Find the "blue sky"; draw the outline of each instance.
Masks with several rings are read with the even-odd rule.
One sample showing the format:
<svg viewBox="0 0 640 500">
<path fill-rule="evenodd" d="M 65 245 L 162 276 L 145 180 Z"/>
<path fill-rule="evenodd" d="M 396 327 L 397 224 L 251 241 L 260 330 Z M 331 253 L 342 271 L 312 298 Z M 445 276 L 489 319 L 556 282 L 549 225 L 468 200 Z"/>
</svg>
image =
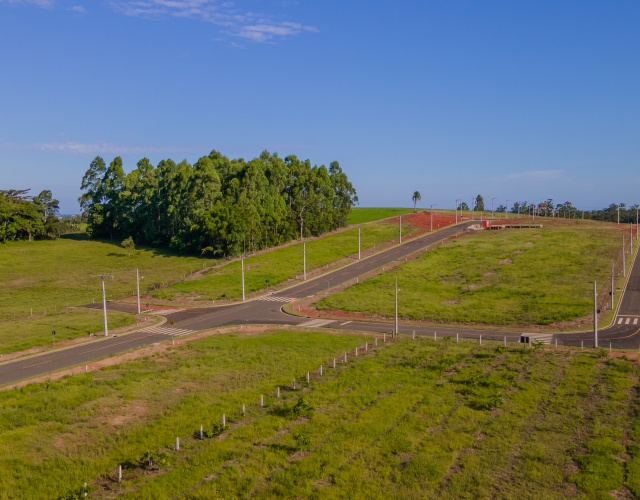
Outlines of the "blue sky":
<svg viewBox="0 0 640 500">
<path fill-rule="evenodd" d="M 265 149 L 310 159 L 316 165 L 338 160 L 356 186 L 362 206 L 409 206 L 414 189 L 422 193 L 422 206 L 453 207 L 455 198 L 468 200 L 480 193 L 488 200 L 569 200 L 583 209 L 596 208 L 615 202 L 640 203 L 639 135 L 640 99 L 640 2 L 545 2 L 371 1 L 167 0 L 0 0 L 0 188 L 52 189 L 64 213 L 77 213 L 80 180 L 91 159 L 99 153 L 108 161 L 120 154 L 128 171 L 140 157 L 195 160 L 215 148 L 227 156 L 253 158 Z"/>
</svg>

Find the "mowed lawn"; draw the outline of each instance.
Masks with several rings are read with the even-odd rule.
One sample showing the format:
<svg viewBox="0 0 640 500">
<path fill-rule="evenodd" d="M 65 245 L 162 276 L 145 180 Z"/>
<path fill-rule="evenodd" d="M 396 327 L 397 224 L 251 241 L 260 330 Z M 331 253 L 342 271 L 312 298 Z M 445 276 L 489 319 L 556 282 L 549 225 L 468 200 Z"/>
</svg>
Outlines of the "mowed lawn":
<svg viewBox="0 0 640 500">
<path fill-rule="evenodd" d="M 241 262 L 235 261 L 223 267 L 206 271 L 203 276 L 174 284 L 153 293 L 154 298 L 165 299 L 184 299 L 213 300 L 239 298 L 242 296 L 242 279 Z M 245 293 L 249 293 L 266 289 L 268 279 L 271 287 L 303 274 L 303 246 L 301 242 L 247 258 L 244 262 L 245 270 Z M 358 228 L 353 228 L 334 234 L 308 241 L 306 245 L 306 263 L 308 272 L 347 257 L 357 255 L 358 247 Z M 362 225 L 361 230 L 361 251 L 368 249 L 380 244 L 397 240 L 399 235 L 399 228 L 397 224 L 380 222 Z M 403 233 L 408 234 L 412 227 L 403 221 Z"/>
<path fill-rule="evenodd" d="M 39 316 L 25 320 L 6 320 L 0 322 L 0 354 L 4 354 L 26 350 L 32 347 L 46 345 L 52 345 L 53 341 L 52 331 L 56 331 L 55 342 L 59 343 L 79 337 L 87 336 L 92 333 L 104 332 L 103 314 L 102 310 L 75 308 L 55 313 L 53 311 L 45 316 Z M 117 328 L 135 323 L 136 319 L 133 315 L 114 311 L 108 311 L 108 327 L 111 332 Z"/>
<path fill-rule="evenodd" d="M 456 239 L 388 272 L 350 287 L 318 303 L 318 308 L 324 310 L 338 310 L 390 317 L 394 315 L 394 282 L 397 277 L 399 289 L 399 316 L 403 319 L 458 323 L 475 323 L 501 325 L 546 325 L 587 316 L 593 309 L 593 279 L 599 281 L 603 295 L 609 292 L 603 286 L 610 273 L 612 260 L 621 258 L 622 234 L 628 234 L 628 227 L 589 221 L 543 221 L 544 228 L 479 232 Z"/>
<path fill-rule="evenodd" d="M 273 331 L 260 334 L 237 333 L 214 336 L 111 368 L 0 393 L 0 498 L 39 499 L 82 497 L 86 481 L 90 498 L 360 498 L 531 498 L 625 498 L 640 494 L 640 466 L 637 447 L 640 425 L 637 399 L 632 389 L 639 374 L 637 361 L 608 358 L 606 353 L 502 346 L 490 343 L 397 339 L 394 343 L 363 350 L 366 337 L 313 332 Z M 118 484 L 117 467 L 123 465 L 123 482 Z M 349 350 L 348 361 L 331 364 Z M 260 394 L 265 395 L 264 408 L 259 405 Z M 176 437 L 180 437 L 180 450 L 175 449 Z M 223 413 L 227 426 L 220 426 Z"/>
</svg>

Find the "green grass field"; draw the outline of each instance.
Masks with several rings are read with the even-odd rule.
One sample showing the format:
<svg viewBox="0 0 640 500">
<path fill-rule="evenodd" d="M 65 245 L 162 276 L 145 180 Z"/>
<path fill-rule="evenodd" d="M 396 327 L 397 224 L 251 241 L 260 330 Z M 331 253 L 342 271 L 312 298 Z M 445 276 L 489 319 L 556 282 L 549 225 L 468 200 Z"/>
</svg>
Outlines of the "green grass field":
<svg viewBox="0 0 640 500">
<path fill-rule="evenodd" d="M 57 343 L 94 333 L 104 331 L 102 310 L 82 309 L 73 309 L 69 311 L 56 312 L 52 311 L 45 316 L 38 316 L 30 319 L 12 320 L 7 320 L 0 322 L 0 354 L 4 354 L 26 350 L 32 347 L 52 344 L 52 331 L 56 332 L 55 339 Z M 108 326 L 110 331 L 123 326 L 135 323 L 135 317 L 129 314 L 113 311 L 108 311 Z"/>
<path fill-rule="evenodd" d="M 241 262 L 233 262 L 223 267 L 207 271 L 202 277 L 177 283 L 157 291 L 153 295 L 157 299 L 195 298 L 199 300 L 215 300 L 242 297 Z M 303 273 L 303 251 L 302 244 L 298 243 L 245 259 L 245 289 L 247 294 L 256 291 L 265 289 L 267 278 L 271 287 Z M 307 272 L 358 253 L 358 228 L 353 228 L 338 233 L 310 241 L 306 243 Z M 361 228 L 361 249 L 364 250 L 398 238 L 398 225 L 380 222 L 368 224 Z M 407 234 L 411 227 L 403 222 L 403 232 Z"/>
<path fill-rule="evenodd" d="M 77 238 L 59 238 L 53 241 L 11 242 L 3 244 L 0 250 L 0 320 L 28 317 L 32 314 L 39 316 L 53 312 L 69 306 L 77 306 L 101 300 L 101 273 L 113 273 L 114 279 L 105 280 L 108 299 L 133 295 L 136 285 L 135 269 L 140 268 L 142 291 L 165 282 L 182 279 L 183 275 L 202 268 L 204 262 L 209 266 L 213 261 L 201 258 L 178 256 L 158 249 L 140 249 L 133 252 L 130 258 L 126 250 L 116 243 L 86 240 L 81 236 Z"/>
<path fill-rule="evenodd" d="M 366 223 L 400 215 L 413 212 L 413 208 L 387 208 L 365 207 L 355 207 L 357 208 L 352 208 L 347 221 L 349 225 Z"/>
<path fill-rule="evenodd" d="M 602 285 L 609 276 L 612 259 L 620 257 L 621 230 L 615 225 L 585 221 L 556 223 L 544 221 L 544 227 L 540 229 L 493 231 L 482 231 L 450 242 L 388 272 L 350 287 L 318 303 L 318 308 L 324 310 L 340 310 L 392 317 L 394 313 L 394 280 L 398 278 L 399 294 L 399 316 L 404 319 L 457 323 L 475 323 L 501 325 L 544 325 L 584 317 L 592 311 L 592 285 L 594 278 Z"/>
<path fill-rule="evenodd" d="M 528 498 L 626 498 L 640 494 L 640 473 L 637 445 L 640 435 L 637 394 L 632 389 L 638 377 L 638 364 L 624 359 L 608 359 L 603 352 L 510 348 L 484 343 L 402 339 L 363 353 L 364 337 L 313 332 L 276 331 L 259 334 L 225 334 L 202 339 L 153 356 L 98 371 L 0 393 L 0 499 L 72 498 L 87 481 L 91 498 L 344 498 Z M 331 359 L 360 346 L 360 356 L 331 368 Z M 123 483 L 117 483 L 117 465 L 123 465 Z M 260 393 L 265 395 L 265 408 L 258 405 Z M 219 426 L 222 414 L 226 415 L 227 428 Z M 282 386 L 280 399 L 275 397 L 275 386 Z M 204 425 L 204 439 L 199 439 L 199 426 Z M 321 362 L 325 367 L 323 377 L 317 372 Z M 180 451 L 175 450 L 175 438 L 180 437 Z"/>
</svg>

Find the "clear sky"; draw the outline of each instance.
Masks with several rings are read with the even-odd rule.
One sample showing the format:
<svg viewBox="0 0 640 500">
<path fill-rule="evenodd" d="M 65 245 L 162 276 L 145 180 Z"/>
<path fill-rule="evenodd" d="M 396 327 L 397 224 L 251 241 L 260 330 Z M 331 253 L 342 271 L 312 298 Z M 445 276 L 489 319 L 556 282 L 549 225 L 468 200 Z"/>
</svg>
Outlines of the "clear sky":
<svg viewBox="0 0 640 500">
<path fill-rule="evenodd" d="M 120 154 L 128 172 L 141 157 L 194 161 L 214 148 L 231 157 L 253 158 L 265 149 L 325 164 L 337 159 L 357 188 L 362 206 L 409 206 L 414 189 L 422 193 L 422 206 L 453 207 L 457 197 L 469 201 L 479 192 L 489 201 L 554 199 L 558 202 L 570 201 L 582 208 L 598 208 L 615 202 L 640 203 L 639 135 L 640 103 L 640 3 L 636 1 L 490 1 L 459 1 L 237 0 L 0 0 L 0 189 L 51 189 L 65 213 L 77 213 L 80 179 L 94 156 L 100 154 L 108 161 Z"/>
</svg>

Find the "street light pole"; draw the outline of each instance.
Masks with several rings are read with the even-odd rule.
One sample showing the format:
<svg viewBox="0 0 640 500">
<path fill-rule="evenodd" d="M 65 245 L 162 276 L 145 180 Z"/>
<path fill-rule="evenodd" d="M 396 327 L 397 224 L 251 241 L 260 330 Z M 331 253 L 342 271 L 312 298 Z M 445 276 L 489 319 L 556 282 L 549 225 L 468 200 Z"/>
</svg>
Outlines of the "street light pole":
<svg viewBox="0 0 640 500">
<path fill-rule="evenodd" d="M 399 220 L 399 242 L 401 245 L 402 241 L 402 215 L 400 215 Z"/>
<path fill-rule="evenodd" d="M 433 207 L 438 205 L 436 204 L 431 204 L 430 207 L 430 230 L 432 233 L 433 229 Z"/>
<path fill-rule="evenodd" d="M 244 265 L 244 258 L 242 258 L 241 261 L 241 267 L 242 287 L 242 300 L 244 303 L 245 299 L 245 284 Z"/>
<path fill-rule="evenodd" d="M 511 200 L 506 200 L 505 211 L 505 218 L 508 218 L 508 202 Z"/>
<path fill-rule="evenodd" d="M 456 224 L 458 221 L 458 207 L 459 205 L 460 207 L 460 220 L 462 220 L 462 200 L 460 199 L 456 199 Z M 458 202 L 460 202 L 460 204 L 458 205 Z"/>
<path fill-rule="evenodd" d="M 622 240 L 622 255 L 623 263 L 622 261 L 623 273 L 623 277 L 627 278 L 626 277 L 626 271 L 625 252 L 625 238 L 623 235 Z"/>
<path fill-rule="evenodd" d="M 306 281 L 306 241 L 303 241 L 303 280 Z"/>
<path fill-rule="evenodd" d="M 362 259 L 361 258 L 361 228 L 359 225 L 358 230 L 358 260 Z"/>
<path fill-rule="evenodd" d="M 396 276 L 395 283 L 395 333 L 397 336 L 398 332 L 398 291 L 397 278 Z"/>
<path fill-rule="evenodd" d="M 494 200 L 497 198 L 492 198 L 492 219 L 494 216 Z"/>
<path fill-rule="evenodd" d="M 103 304 L 104 326 L 105 336 L 108 336 L 107 311 L 106 304 L 106 297 L 105 286 L 104 282 L 105 278 L 109 278 L 113 279 L 113 274 L 103 274 L 101 275 L 100 275 L 102 282 L 102 290 Z"/>
<path fill-rule="evenodd" d="M 598 345 L 598 320 L 597 297 L 597 290 L 596 281 L 594 281 L 594 289 L 593 287 L 594 295 L 594 345 L 597 349 Z"/>
<path fill-rule="evenodd" d="M 611 307 L 613 310 L 614 306 L 614 295 L 615 291 L 614 280 L 615 280 L 614 276 L 614 271 L 615 261 L 612 261 L 611 280 Z"/>
<path fill-rule="evenodd" d="M 140 278 L 139 275 L 139 271 L 140 270 L 136 269 L 136 277 L 137 297 L 137 314 L 141 314 L 140 297 L 140 289 L 139 282 Z"/>
</svg>

